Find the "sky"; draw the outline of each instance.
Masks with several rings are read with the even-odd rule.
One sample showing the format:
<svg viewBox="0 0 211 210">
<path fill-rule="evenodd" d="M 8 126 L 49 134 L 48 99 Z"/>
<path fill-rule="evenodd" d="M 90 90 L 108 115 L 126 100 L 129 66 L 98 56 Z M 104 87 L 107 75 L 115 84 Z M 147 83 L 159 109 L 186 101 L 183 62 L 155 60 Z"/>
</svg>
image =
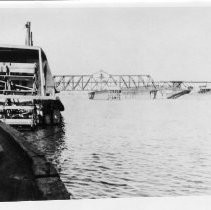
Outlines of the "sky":
<svg viewBox="0 0 211 210">
<path fill-rule="evenodd" d="M 34 40 L 34 44 L 42 47 L 47 55 L 50 65 L 53 74 L 91 74 L 102 70 L 111 74 L 149 74 L 156 80 L 202 80 L 211 81 L 211 7 L 114 7 L 90 7 L 49 8 L 0 8 L 0 44 L 13 44 L 23 45 L 25 41 L 25 30 L 24 26 L 27 21 L 31 21 Z"/>
</svg>

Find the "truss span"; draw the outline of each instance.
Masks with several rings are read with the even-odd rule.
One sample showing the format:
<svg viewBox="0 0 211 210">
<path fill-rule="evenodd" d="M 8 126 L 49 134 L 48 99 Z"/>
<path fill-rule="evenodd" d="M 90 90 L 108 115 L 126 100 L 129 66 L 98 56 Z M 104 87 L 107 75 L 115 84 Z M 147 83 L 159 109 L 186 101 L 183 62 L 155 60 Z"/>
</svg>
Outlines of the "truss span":
<svg viewBox="0 0 211 210">
<path fill-rule="evenodd" d="M 106 90 L 114 88 L 123 89 L 128 89 L 142 87 L 147 87 L 152 86 L 154 82 L 151 76 L 149 75 L 112 75 L 107 73 L 103 71 L 101 71 L 91 75 L 55 75 L 54 78 L 56 89 L 59 91 L 83 91 L 102 90 Z"/>
<path fill-rule="evenodd" d="M 99 90 L 120 89 L 122 90 L 127 89 L 135 89 L 143 87 L 147 89 L 154 90 L 177 89 L 187 89 L 191 88 L 192 89 L 211 88 L 211 82 L 207 81 L 154 81 L 150 75 L 138 75 L 134 74 L 128 75 L 112 75 L 107 73 L 103 71 L 101 71 L 91 75 L 55 75 L 54 78 L 56 89 L 59 91 L 92 91 Z"/>
</svg>

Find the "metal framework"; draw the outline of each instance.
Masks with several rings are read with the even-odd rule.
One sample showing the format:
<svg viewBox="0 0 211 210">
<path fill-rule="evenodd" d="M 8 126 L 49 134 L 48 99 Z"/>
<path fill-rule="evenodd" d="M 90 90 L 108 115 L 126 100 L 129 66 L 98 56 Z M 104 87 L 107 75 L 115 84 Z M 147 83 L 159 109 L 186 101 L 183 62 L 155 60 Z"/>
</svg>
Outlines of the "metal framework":
<svg viewBox="0 0 211 210">
<path fill-rule="evenodd" d="M 207 87 L 211 88 L 211 82 L 209 81 L 157 81 L 155 82 L 154 83 L 154 84 L 156 88 L 156 89 L 160 90 L 165 89 L 173 89 L 171 88 L 180 89 L 184 89 L 191 88 L 195 89 L 204 87 L 209 88 Z"/>
<path fill-rule="evenodd" d="M 55 75 L 54 78 L 56 89 L 60 91 L 83 91 L 102 90 L 106 90 L 114 88 L 125 89 L 135 88 L 142 87 L 147 87 L 152 85 L 153 84 L 153 80 L 151 76 L 149 75 L 112 75 L 107 73 L 103 71 L 101 71 L 91 75 Z"/>
<path fill-rule="evenodd" d="M 112 75 L 107 73 L 103 71 L 101 71 L 91 75 L 54 75 L 55 86 L 58 91 L 86 91 L 105 90 L 117 88 L 120 89 L 134 89 L 142 87 L 152 89 L 162 90 L 165 89 L 186 89 L 190 87 L 194 88 L 211 86 L 211 82 L 205 81 L 154 81 L 150 75 Z"/>
<path fill-rule="evenodd" d="M 37 75 L 36 70 L 37 68 L 35 63 L 31 64 L 32 63 L 0 63 L 0 70 L 1 68 L 0 77 L 0 93 L 3 94 L 15 94 L 24 95 L 28 94 L 33 95 L 36 93 L 37 89 Z"/>
</svg>

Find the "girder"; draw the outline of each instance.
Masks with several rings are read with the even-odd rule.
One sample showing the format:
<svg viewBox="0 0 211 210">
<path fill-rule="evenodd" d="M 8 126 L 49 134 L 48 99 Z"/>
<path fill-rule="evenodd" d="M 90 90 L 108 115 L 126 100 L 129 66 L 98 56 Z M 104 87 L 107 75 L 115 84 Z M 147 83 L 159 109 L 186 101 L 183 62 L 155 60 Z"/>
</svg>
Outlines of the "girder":
<svg viewBox="0 0 211 210">
<path fill-rule="evenodd" d="M 56 88 L 60 91 L 81 91 L 102 90 L 106 90 L 112 88 L 126 89 L 131 88 L 137 88 L 142 86 L 151 85 L 153 81 L 153 80 L 150 75 L 112 75 L 107 73 L 103 71 L 101 71 L 91 75 L 55 75 L 54 78 Z"/>
<path fill-rule="evenodd" d="M 131 89 L 143 87 L 145 88 L 156 89 L 181 88 L 181 89 L 191 87 L 195 88 L 201 86 L 211 86 L 211 82 L 205 81 L 154 81 L 150 75 L 139 75 L 135 74 L 127 75 L 126 74 L 122 75 L 112 75 L 102 71 L 90 75 L 54 75 L 55 86 L 58 91 L 85 91 L 102 90 L 106 90 L 114 88 L 123 89 Z"/>
</svg>

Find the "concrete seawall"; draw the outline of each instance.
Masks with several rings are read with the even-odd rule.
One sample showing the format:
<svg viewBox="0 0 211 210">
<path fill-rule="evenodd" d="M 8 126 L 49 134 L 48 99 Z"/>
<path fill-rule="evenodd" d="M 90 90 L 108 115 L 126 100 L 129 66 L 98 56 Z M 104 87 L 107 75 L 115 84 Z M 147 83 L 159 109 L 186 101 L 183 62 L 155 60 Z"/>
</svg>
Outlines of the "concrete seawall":
<svg viewBox="0 0 211 210">
<path fill-rule="evenodd" d="M 61 180 L 57 171 L 51 163 L 46 160 L 45 155 L 38 150 L 30 143 L 27 140 L 22 134 L 13 128 L 1 122 L 0 123 L 0 201 L 40 200 L 57 200 L 70 199 L 70 194 L 67 190 L 64 184 Z"/>
</svg>

